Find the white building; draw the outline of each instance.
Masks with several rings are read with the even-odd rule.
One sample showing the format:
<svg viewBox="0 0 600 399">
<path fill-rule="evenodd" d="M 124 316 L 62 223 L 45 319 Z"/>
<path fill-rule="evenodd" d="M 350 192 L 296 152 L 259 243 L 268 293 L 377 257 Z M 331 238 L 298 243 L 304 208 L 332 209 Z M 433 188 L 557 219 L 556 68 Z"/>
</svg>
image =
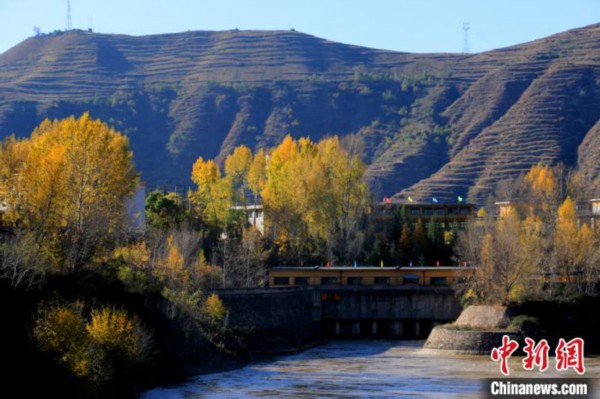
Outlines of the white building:
<svg viewBox="0 0 600 399">
<path fill-rule="evenodd" d="M 252 205 L 240 206 L 235 206 L 230 209 L 236 210 L 243 211 L 245 210 L 247 219 L 249 224 L 253 226 L 262 234 L 264 234 L 264 213 L 263 206 L 259 204 L 250 204 Z"/>
</svg>

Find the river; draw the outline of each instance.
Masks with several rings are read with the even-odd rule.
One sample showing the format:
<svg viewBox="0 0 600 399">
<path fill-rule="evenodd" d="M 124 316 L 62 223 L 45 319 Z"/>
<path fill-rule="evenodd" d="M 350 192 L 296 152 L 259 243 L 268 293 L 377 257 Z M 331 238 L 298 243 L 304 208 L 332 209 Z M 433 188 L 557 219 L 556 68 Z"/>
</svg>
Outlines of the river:
<svg viewBox="0 0 600 399">
<path fill-rule="evenodd" d="M 425 341 L 340 341 L 331 342 L 298 354 L 252 364 L 238 370 L 198 376 L 179 386 L 155 389 L 144 394 L 142 399 L 245 398 L 467 398 L 483 398 L 481 378 L 500 378 L 499 364 L 492 362 L 488 356 L 460 356 L 427 352 L 421 349 Z M 550 358 L 550 369 L 542 374 L 523 370 L 520 362 L 522 358 L 511 358 L 509 365 L 511 369 L 511 377 L 574 377 L 574 372 L 557 371 L 553 369 L 554 359 Z M 586 377 L 600 377 L 600 358 L 586 358 Z"/>
</svg>

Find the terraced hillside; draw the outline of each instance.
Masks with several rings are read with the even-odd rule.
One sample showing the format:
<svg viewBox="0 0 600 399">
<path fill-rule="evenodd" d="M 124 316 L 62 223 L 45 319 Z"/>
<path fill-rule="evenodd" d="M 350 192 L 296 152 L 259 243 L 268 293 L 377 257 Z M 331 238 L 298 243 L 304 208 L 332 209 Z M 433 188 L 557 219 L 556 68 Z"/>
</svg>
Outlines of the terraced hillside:
<svg viewBox="0 0 600 399">
<path fill-rule="evenodd" d="M 101 118 L 130 136 L 138 167 L 149 184 L 188 184 L 191 165 L 198 156 L 215 157 L 221 160 L 236 146 L 242 143 L 254 148 L 272 146 L 288 133 L 315 139 L 334 134 L 359 136 L 364 142 L 368 178 L 378 197 L 385 195 L 402 202 L 409 195 L 419 201 L 434 196 L 443 201 L 453 201 L 459 193 L 472 201 L 483 201 L 498 180 L 520 173 L 539 161 L 580 166 L 590 177 L 600 176 L 600 25 L 594 25 L 526 44 L 479 54 L 411 54 L 370 49 L 331 42 L 294 31 L 245 31 L 197 32 L 137 37 L 74 31 L 31 38 L 0 55 L 0 135 L 27 135 L 42 120 L 90 111 L 92 116 Z"/>
</svg>

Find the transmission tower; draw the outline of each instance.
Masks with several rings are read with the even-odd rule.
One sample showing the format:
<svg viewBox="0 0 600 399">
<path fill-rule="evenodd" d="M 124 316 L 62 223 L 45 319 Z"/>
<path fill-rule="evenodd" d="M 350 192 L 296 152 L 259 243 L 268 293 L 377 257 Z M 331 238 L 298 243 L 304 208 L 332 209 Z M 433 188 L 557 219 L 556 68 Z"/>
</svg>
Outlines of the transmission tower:
<svg viewBox="0 0 600 399">
<path fill-rule="evenodd" d="M 470 52 L 469 47 L 469 39 L 468 32 L 470 28 L 470 24 L 468 22 L 464 22 L 463 25 L 464 36 L 463 43 L 463 53 L 467 54 L 468 53 Z"/>
<path fill-rule="evenodd" d="M 70 0 L 67 0 L 67 12 L 66 29 L 64 30 L 68 31 L 72 29 L 71 14 L 71 5 Z"/>
</svg>

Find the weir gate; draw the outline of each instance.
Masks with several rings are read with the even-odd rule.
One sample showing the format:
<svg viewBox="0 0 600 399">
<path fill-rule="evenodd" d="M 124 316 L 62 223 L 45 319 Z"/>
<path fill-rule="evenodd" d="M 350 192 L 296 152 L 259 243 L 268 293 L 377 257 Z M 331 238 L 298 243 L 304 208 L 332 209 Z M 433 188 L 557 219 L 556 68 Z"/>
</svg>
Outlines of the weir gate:
<svg viewBox="0 0 600 399">
<path fill-rule="evenodd" d="M 411 287 L 378 287 L 374 286 L 362 287 L 339 286 L 341 287 L 322 287 L 317 289 L 320 301 L 321 321 L 325 334 L 330 337 L 365 338 L 394 338 L 417 339 L 426 338 L 435 325 L 454 321 L 460 313 L 461 308 L 452 288 L 448 287 L 429 287 L 425 286 Z"/>
<path fill-rule="evenodd" d="M 424 339 L 435 325 L 454 321 L 460 314 L 461 306 L 451 287 L 422 285 L 408 286 L 352 286 L 331 284 L 320 286 L 292 286 L 284 288 L 247 289 L 237 290 L 215 290 L 230 311 L 226 321 L 230 326 L 248 328 L 253 331 L 254 341 L 253 345 L 261 350 L 268 351 L 270 346 L 276 346 L 278 341 L 292 343 L 291 346 L 302 346 L 304 342 L 314 342 L 319 336 L 333 338 L 379 338 Z"/>
</svg>

